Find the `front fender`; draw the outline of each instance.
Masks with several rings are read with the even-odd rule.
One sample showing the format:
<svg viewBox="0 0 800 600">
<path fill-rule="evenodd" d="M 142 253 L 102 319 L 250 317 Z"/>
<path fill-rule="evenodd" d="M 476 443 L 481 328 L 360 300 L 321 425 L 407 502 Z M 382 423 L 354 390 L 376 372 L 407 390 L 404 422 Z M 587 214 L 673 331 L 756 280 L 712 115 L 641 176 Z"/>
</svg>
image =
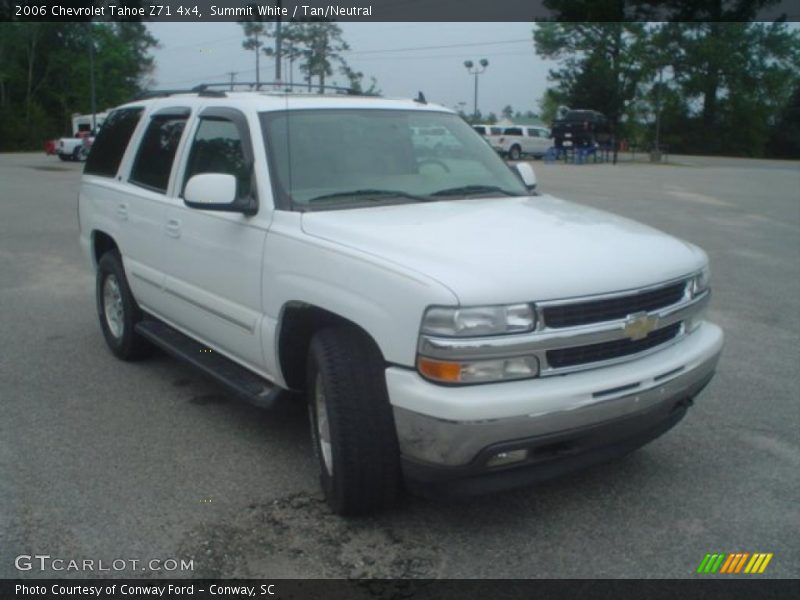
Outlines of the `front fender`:
<svg viewBox="0 0 800 600">
<path fill-rule="evenodd" d="M 273 373 L 279 372 L 275 339 L 279 318 L 285 305 L 298 302 L 324 309 L 356 324 L 373 337 L 387 362 L 412 367 L 415 361 L 420 321 L 426 307 L 433 304 L 457 304 L 457 299 L 451 291 L 433 279 L 353 249 L 306 235 L 300 229 L 299 214 L 279 211 L 267 236 L 264 262 L 263 295 L 265 325 L 264 350 L 267 369 Z"/>
</svg>

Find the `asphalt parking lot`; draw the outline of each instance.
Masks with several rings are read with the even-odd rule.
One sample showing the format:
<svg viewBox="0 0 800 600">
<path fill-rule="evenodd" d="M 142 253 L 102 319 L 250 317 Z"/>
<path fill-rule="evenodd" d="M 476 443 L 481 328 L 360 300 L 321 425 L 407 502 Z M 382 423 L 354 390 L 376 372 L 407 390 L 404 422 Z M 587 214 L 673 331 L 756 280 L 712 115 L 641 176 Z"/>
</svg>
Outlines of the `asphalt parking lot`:
<svg viewBox="0 0 800 600">
<path fill-rule="evenodd" d="M 224 577 L 403 577 L 492 578 L 691 577 L 707 552 L 774 552 L 764 577 L 798 577 L 800 567 L 800 162 L 671 157 L 678 165 L 535 165 L 541 190 L 637 219 L 703 246 L 712 259 L 714 299 L 709 317 L 724 328 L 728 339 L 717 376 L 677 429 L 623 460 L 522 491 L 456 502 L 413 498 L 394 511 L 367 519 L 345 520 L 330 514 L 320 500 L 304 408 L 286 404 L 271 414 L 229 399 L 222 390 L 164 354 L 134 365 L 115 360 L 104 345 L 95 314 L 93 276 L 81 256 L 77 240 L 76 199 L 81 166 L 38 154 L 0 154 L 0 573 L 0 577 L 89 576 L 93 573 L 17 572 L 14 557 L 36 553 L 65 558 L 104 560 L 193 559 L 192 572 L 152 572 L 130 567 L 109 575 Z"/>
</svg>

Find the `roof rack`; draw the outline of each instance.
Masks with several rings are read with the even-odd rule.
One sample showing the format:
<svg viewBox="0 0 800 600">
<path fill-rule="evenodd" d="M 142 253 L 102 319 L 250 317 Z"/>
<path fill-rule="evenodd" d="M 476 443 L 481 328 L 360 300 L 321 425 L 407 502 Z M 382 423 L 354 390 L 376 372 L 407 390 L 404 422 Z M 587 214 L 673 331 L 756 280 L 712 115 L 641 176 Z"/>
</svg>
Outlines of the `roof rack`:
<svg viewBox="0 0 800 600">
<path fill-rule="evenodd" d="M 135 100 L 141 100 L 153 98 L 160 98 L 180 94 L 190 94 L 195 93 L 201 96 L 221 97 L 225 96 L 224 92 L 205 90 L 201 90 L 196 88 L 178 89 L 154 90 L 148 90 L 135 97 Z"/>
<path fill-rule="evenodd" d="M 279 81 L 274 81 L 270 82 L 219 82 L 199 84 L 192 90 L 198 92 L 207 92 L 212 91 L 208 88 L 224 88 L 232 92 L 235 88 L 240 88 L 245 87 L 249 91 L 263 91 L 266 87 L 268 91 L 290 93 L 295 89 L 302 91 L 310 89 L 308 83 L 290 83 Z M 327 91 L 339 94 L 354 95 L 369 95 L 349 87 L 326 85 L 320 86 L 312 83 L 309 93 L 313 94 Z"/>
<path fill-rule="evenodd" d="M 166 97 L 179 94 L 196 94 L 207 97 L 226 97 L 225 92 L 243 88 L 247 91 L 267 91 L 275 93 L 291 93 L 296 90 L 303 91 L 308 89 L 308 83 L 264 82 L 215 82 L 200 84 L 192 88 L 182 89 L 148 90 L 137 96 L 135 100 Z M 348 87 L 327 85 L 321 86 L 312 84 L 310 94 L 319 94 L 321 89 L 322 93 L 329 92 L 345 95 L 376 96 L 378 95 L 365 92 L 361 92 Z"/>
</svg>

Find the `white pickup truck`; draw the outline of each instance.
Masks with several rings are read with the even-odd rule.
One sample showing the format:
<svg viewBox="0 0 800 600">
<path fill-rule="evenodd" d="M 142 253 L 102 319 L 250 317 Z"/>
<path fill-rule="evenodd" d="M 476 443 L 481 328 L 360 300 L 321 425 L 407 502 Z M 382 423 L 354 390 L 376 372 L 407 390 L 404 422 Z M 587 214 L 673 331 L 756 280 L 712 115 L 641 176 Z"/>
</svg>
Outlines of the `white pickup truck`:
<svg viewBox="0 0 800 600">
<path fill-rule="evenodd" d="M 628 453 L 674 426 L 713 375 L 723 344 L 723 331 L 703 318 L 710 297 L 708 259 L 700 248 L 636 222 L 537 192 L 532 168 L 523 162 L 511 170 L 471 127 L 450 110 L 423 102 L 352 96 L 213 91 L 194 91 L 126 103 L 111 113 L 86 164 L 79 196 L 80 242 L 96 273 L 96 299 L 101 330 L 112 353 L 124 360 L 142 358 L 155 345 L 187 361 L 246 400 L 268 408 L 278 397 L 307 399 L 324 495 L 334 513 L 351 514 L 370 512 L 394 501 L 406 485 L 449 493 L 474 493 L 520 486 Z M 419 136 L 431 129 L 443 129 L 460 147 L 437 156 Z"/>
<path fill-rule="evenodd" d="M 94 138 L 90 136 L 80 136 L 72 138 L 64 137 L 58 139 L 55 149 L 56 153 L 62 161 L 73 161 L 82 162 L 86 160 L 92 145 Z"/>
<path fill-rule="evenodd" d="M 82 162 L 86 160 L 94 140 L 94 132 L 101 128 L 108 114 L 108 111 L 100 113 L 83 115 L 75 113 L 72 118 L 72 130 L 76 134 L 72 137 L 63 137 L 57 140 L 55 151 L 62 161 L 78 161 Z"/>
</svg>

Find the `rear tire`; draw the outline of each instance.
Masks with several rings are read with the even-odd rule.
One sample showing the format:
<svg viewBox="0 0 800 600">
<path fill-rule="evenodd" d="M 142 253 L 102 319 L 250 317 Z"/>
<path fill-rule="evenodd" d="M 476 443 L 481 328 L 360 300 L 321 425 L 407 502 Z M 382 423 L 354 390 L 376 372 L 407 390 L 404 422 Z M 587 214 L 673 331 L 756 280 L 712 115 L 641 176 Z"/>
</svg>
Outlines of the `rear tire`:
<svg viewBox="0 0 800 600">
<path fill-rule="evenodd" d="M 319 463 L 321 483 L 326 501 L 333 512 L 342 515 L 366 514 L 395 503 L 401 488 L 401 475 L 398 444 L 394 422 L 385 382 L 385 364 L 379 350 L 372 339 L 355 328 L 337 326 L 321 330 L 313 337 L 309 351 L 307 374 L 307 390 L 314 451 Z"/>
<path fill-rule="evenodd" d="M 144 317 L 134 299 L 127 282 L 120 255 L 115 251 L 111 251 L 104 254 L 99 261 L 96 276 L 96 299 L 98 315 L 105 340 L 113 354 L 122 360 L 131 361 L 149 356 L 154 348 L 150 343 L 135 332 L 135 326 Z"/>
<path fill-rule="evenodd" d="M 515 145 L 511 147 L 509 151 L 509 155 L 510 159 L 515 161 L 520 160 L 521 156 L 521 150 L 519 146 Z"/>
</svg>

